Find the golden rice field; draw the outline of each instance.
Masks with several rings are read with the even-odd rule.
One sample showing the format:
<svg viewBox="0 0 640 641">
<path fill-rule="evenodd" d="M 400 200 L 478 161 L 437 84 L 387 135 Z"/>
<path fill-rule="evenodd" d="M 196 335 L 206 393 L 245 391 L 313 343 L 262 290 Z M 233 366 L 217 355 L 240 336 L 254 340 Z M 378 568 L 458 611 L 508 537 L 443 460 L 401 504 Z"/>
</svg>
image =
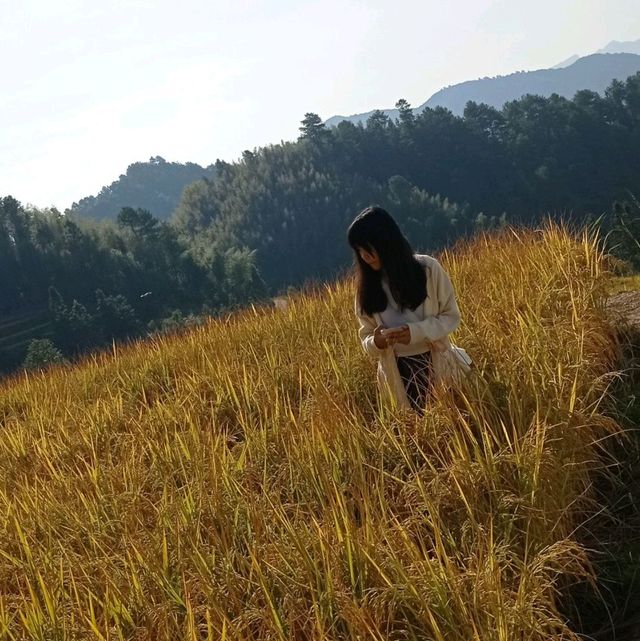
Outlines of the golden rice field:
<svg viewBox="0 0 640 641">
<path fill-rule="evenodd" d="M 456 288 L 464 322 L 453 338 L 474 357 L 478 369 L 458 394 L 440 394 L 424 418 L 376 404 L 375 368 L 358 343 L 353 307 L 354 283 L 350 278 L 292 297 L 286 310 L 255 307 L 174 336 L 145 341 L 48 372 L 18 376 L 0 386 L 0 639 L 193 640 L 197 639 L 511 641 L 576 639 L 559 612 L 559 590 L 570 581 L 592 574 L 587 556 L 575 539 L 576 528 L 598 509 L 590 490 L 590 475 L 605 463 L 603 443 L 620 429 L 603 409 L 619 349 L 604 316 L 605 260 L 591 234 L 575 236 L 552 224 L 537 232 L 509 230 L 462 245 L 440 257 Z"/>
</svg>

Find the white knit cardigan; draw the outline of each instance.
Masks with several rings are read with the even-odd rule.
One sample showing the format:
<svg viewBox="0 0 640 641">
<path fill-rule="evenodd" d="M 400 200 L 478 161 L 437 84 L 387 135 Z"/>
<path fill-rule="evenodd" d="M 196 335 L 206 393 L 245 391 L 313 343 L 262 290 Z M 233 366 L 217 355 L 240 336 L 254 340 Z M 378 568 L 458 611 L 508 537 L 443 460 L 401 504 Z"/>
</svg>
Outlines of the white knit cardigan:
<svg viewBox="0 0 640 641">
<path fill-rule="evenodd" d="M 410 333 L 410 345 L 424 345 L 425 351 L 430 349 L 432 353 L 433 375 L 436 383 L 449 381 L 451 369 L 451 345 L 448 335 L 456 329 L 460 323 L 460 314 L 449 275 L 434 257 L 424 254 L 415 254 L 415 258 L 424 266 L 427 274 L 427 298 L 414 310 L 423 320 L 416 322 L 408 322 Z M 356 296 L 354 304 L 355 312 L 359 322 L 358 334 L 363 348 L 370 357 L 378 359 L 377 382 L 382 398 L 395 406 L 411 408 L 404 385 L 397 366 L 394 350 L 391 346 L 381 349 L 375 345 L 373 336 L 376 325 L 383 324 L 379 313 L 375 312 L 372 316 L 362 313 Z"/>
</svg>

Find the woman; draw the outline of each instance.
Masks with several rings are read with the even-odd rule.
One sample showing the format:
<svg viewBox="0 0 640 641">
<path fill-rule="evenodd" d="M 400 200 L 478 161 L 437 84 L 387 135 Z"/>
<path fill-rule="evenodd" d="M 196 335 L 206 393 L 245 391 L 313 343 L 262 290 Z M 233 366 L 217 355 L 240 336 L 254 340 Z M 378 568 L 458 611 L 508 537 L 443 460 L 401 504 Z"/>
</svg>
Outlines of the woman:
<svg viewBox="0 0 640 641">
<path fill-rule="evenodd" d="M 415 253 L 390 214 L 380 207 L 372 206 L 364 209 L 349 226 L 347 234 L 348 241 L 355 254 L 357 269 L 357 291 L 355 301 L 355 311 L 360 323 L 358 333 L 364 350 L 371 356 L 378 359 L 377 381 L 381 394 L 394 404 L 412 408 L 421 415 L 435 383 L 442 377 L 444 353 L 451 348 L 448 336 L 460 324 L 460 315 L 450 278 L 436 259 L 429 255 Z"/>
</svg>

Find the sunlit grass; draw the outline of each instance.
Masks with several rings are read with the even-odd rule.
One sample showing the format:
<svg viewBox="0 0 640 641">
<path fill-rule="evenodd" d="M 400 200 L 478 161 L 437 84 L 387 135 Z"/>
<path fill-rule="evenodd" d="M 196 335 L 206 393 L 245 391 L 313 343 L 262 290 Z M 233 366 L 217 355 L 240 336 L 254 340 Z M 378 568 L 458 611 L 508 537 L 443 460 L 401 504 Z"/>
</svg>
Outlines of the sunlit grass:
<svg viewBox="0 0 640 641">
<path fill-rule="evenodd" d="M 603 313 L 607 279 L 595 238 L 573 237 L 554 225 L 537 232 L 508 230 L 499 235 L 482 237 L 441 257 L 456 287 L 464 322 L 453 339 L 474 357 L 478 372 L 457 395 L 439 395 L 423 419 L 376 405 L 375 369 L 358 344 L 353 307 L 353 281 L 338 282 L 292 298 L 285 310 L 253 308 L 184 333 L 143 342 L 39 375 L 21 375 L 0 389 L 0 639 L 322 639 L 541 640 L 574 638 L 557 611 L 557 589 L 572 577 L 589 577 L 590 563 L 574 539 L 575 530 L 595 510 L 589 476 L 601 463 L 600 444 L 619 427 L 600 410 L 618 350 Z"/>
<path fill-rule="evenodd" d="M 640 274 L 634 274 L 636 275 L 615 277 L 611 281 L 610 293 L 613 295 L 618 293 L 632 291 L 640 291 Z"/>
</svg>

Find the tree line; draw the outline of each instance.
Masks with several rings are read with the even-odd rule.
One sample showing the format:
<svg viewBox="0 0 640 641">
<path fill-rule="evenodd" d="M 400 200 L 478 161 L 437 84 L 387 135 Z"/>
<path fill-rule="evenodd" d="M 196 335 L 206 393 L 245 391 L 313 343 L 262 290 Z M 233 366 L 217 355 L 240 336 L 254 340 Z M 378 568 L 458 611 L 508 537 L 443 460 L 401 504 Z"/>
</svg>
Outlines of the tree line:
<svg viewBox="0 0 640 641">
<path fill-rule="evenodd" d="M 257 251 L 257 266 L 270 288 L 285 282 L 300 282 L 311 274 L 326 278 L 350 260 L 343 230 L 358 209 L 374 201 L 390 209 L 421 249 L 436 251 L 456 237 L 482 227 L 503 223 L 535 224 L 546 214 L 582 223 L 604 215 L 609 225 L 613 201 L 625 202 L 640 184 L 640 73 L 622 81 L 614 81 L 603 95 L 590 91 L 579 91 L 574 98 L 528 96 L 505 104 L 501 110 L 469 101 L 461 118 L 442 108 L 426 109 L 416 115 L 406 100 L 397 101 L 398 119 L 391 119 L 379 110 L 372 113 L 365 125 L 344 121 L 328 129 L 317 114 L 307 113 L 301 124 L 299 140 L 245 152 L 238 163 L 216 163 L 216 178 L 192 183 L 185 190 L 172 220 L 182 237 L 202 248 L 245 245 Z"/>
<path fill-rule="evenodd" d="M 2 334 L 3 324 L 10 328 L 12 319 L 26 312 L 46 310 L 49 323 L 46 329 L 55 348 L 66 356 L 73 356 L 116 340 L 135 337 L 174 326 L 176 321 L 235 307 L 264 296 L 265 287 L 254 265 L 254 253 L 245 248 L 231 248 L 196 258 L 191 247 L 180 238 L 175 226 L 157 219 L 145 209 L 122 208 L 115 221 L 89 221 L 62 214 L 54 209 L 42 210 L 24 207 L 16 200 L 9 196 L 0 199 L 0 371 L 10 371 L 18 365 L 25 354 L 13 354 L 11 336 Z"/>
<path fill-rule="evenodd" d="M 363 126 L 345 121 L 329 129 L 315 113 L 307 113 L 301 123 L 299 140 L 245 151 L 238 162 L 216 161 L 209 176 L 188 184 L 170 221 L 160 221 L 150 210 L 134 205 L 121 207 L 115 220 L 89 221 L 71 213 L 26 208 L 10 196 L 0 199 L 0 360 L 3 353 L 2 321 L 26 309 L 47 308 L 53 347 L 68 356 L 117 340 L 168 328 L 256 300 L 263 300 L 308 279 L 327 279 L 341 274 L 353 261 L 345 239 L 346 227 L 360 209 L 376 202 L 391 211 L 417 250 L 434 253 L 461 236 L 508 223 L 535 225 L 546 215 L 582 223 L 598 219 L 621 257 L 638 266 L 637 220 L 638 207 L 632 196 L 640 184 L 640 73 L 622 82 L 614 81 L 602 96 L 592 91 L 579 91 L 574 98 L 526 96 L 499 109 L 469 102 L 461 118 L 442 108 L 427 109 L 416 115 L 406 100 L 399 100 L 397 121 L 375 111 Z"/>
</svg>

